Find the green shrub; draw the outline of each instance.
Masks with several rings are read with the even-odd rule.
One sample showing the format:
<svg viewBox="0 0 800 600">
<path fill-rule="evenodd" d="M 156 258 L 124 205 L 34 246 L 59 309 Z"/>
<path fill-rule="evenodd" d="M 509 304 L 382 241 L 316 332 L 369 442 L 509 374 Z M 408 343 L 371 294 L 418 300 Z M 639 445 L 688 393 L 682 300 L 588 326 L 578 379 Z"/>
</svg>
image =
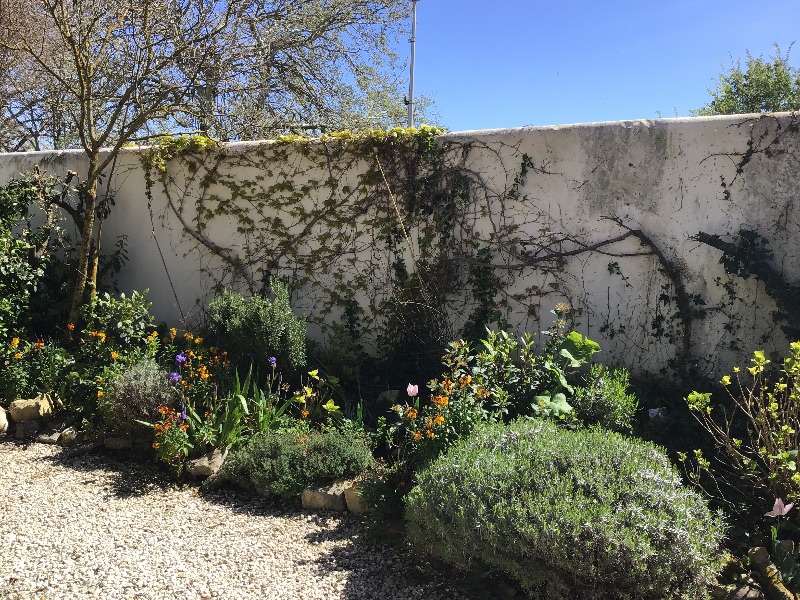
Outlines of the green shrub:
<svg viewBox="0 0 800 600">
<path fill-rule="evenodd" d="M 116 298 L 108 293 L 98 294 L 92 297 L 91 302 L 81 308 L 81 314 L 85 324 L 85 329 L 91 331 L 97 331 L 105 333 L 103 341 L 108 343 L 115 342 L 123 344 L 127 346 L 133 344 L 143 346 L 147 332 L 152 326 L 154 319 L 150 312 L 151 304 L 147 299 L 147 290 L 140 292 L 134 291 L 129 298 L 123 293 Z"/>
<path fill-rule="evenodd" d="M 461 568 L 474 568 L 475 562 L 509 573 L 527 589 L 551 600 L 574 598 L 599 599 L 701 598 L 714 575 L 723 528 L 720 517 L 712 514 L 696 492 L 682 486 L 680 476 L 657 446 L 600 429 L 566 430 L 543 420 L 520 420 L 509 425 L 495 424 L 484 426 L 418 475 L 418 484 L 407 496 L 408 537 L 415 546 Z"/>
<path fill-rule="evenodd" d="M 56 391 L 67 367 L 69 360 L 66 350 L 53 343 L 40 341 L 32 343 L 13 339 L 0 350 L 0 396 L 8 402 L 24 397 L 32 397 L 40 393 L 51 393 Z"/>
<path fill-rule="evenodd" d="M 298 429 L 267 431 L 253 436 L 241 449 L 234 452 L 224 464 L 223 471 L 233 480 L 249 480 L 260 490 L 290 501 L 297 501 L 305 488 L 320 480 L 357 476 L 364 472 L 372 463 L 371 451 L 365 440 L 344 432 L 331 431 L 317 432 L 304 432 Z"/>
<path fill-rule="evenodd" d="M 550 338 L 540 354 L 535 353 L 533 337 L 527 334 L 517 337 L 504 331 L 496 332 L 490 330 L 477 348 L 462 340 L 451 342 L 441 361 L 446 369 L 442 376 L 429 382 L 430 398 L 426 403 L 417 396 L 411 398 L 403 405 L 395 405 L 394 410 L 398 416 L 389 437 L 398 450 L 398 456 L 415 468 L 423 467 L 461 439 L 466 438 L 479 423 L 486 422 L 507 421 L 518 416 L 551 418 L 571 427 L 581 425 L 571 404 L 575 389 L 568 380 L 599 350 L 599 345 L 574 331 L 567 333 L 561 318 L 568 309 L 559 305 L 555 312 L 558 318 L 556 325 L 549 330 Z"/>
<path fill-rule="evenodd" d="M 576 387 L 574 397 L 570 400 L 578 420 L 587 425 L 599 425 L 607 429 L 623 433 L 631 431 L 634 417 L 638 407 L 638 400 L 635 394 L 629 392 L 630 383 L 628 370 L 621 368 L 608 368 L 599 364 L 593 364 L 583 386 Z"/>
<path fill-rule="evenodd" d="M 64 231 L 58 226 L 59 216 L 54 199 L 60 196 L 59 183 L 53 178 L 34 173 L 0 186 L 0 338 L 34 332 L 38 334 L 53 333 L 54 304 L 44 300 L 57 297 L 58 281 L 54 280 L 51 266 L 64 265 L 61 258 L 67 246 Z"/>
<path fill-rule="evenodd" d="M 270 357 L 276 357 L 278 369 L 284 373 L 293 372 L 306 364 L 305 336 L 306 332 L 306 321 L 304 317 L 297 317 L 292 313 L 287 287 L 274 277 L 270 282 L 273 300 L 262 296 L 253 296 L 246 298 L 237 293 L 227 290 L 210 302 L 207 315 L 207 326 L 209 335 L 220 346 L 228 350 L 236 360 L 251 359 L 262 376 L 270 369 Z"/>
<path fill-rule="evenodd" d="M 797 468 L 798 452 L 800 445 L 800 346 L 799 341 L 790 344 L 790 356 L 785 358 L 778 372 L 768 370 L 771 361 L 766 359 L 763 351 L 755 351 L 746 376 L 739 367 L 733 367 L 733 376 L 725 375 L 720 381 L 728 396 L 726 404 L 711 401 L 711 393 L 692 392 L 686 399 L 695 417 L 713 441 L 717 451 L 706 458 L 699 448 L 693 455 L 697 470 L 689 475 L 698 484 L 710 486 L 709 493 L 722 498 L 733 511 L 750 516 L 763 514 L 763 506 L 768 505 L 777 497 L 793 501 L 800 499 L 800 472 Z M 700 475 L 709 475 L 710 481 Z"/>
<path fill-rule="evenodd" d="M 104 430 L 109 433 L 128 435 L 138 431 L 144 432 L 150 429 L 136 421 L 155 422 L 158 418 L 158 407 L 172 403 L 176 397 L 175 392 L 169 386 L 169 373 L 158 366 L 154 360 L 147 358 L 130 365 L 109 383 L 107 390 L 98 402 Z"/>
</svg>

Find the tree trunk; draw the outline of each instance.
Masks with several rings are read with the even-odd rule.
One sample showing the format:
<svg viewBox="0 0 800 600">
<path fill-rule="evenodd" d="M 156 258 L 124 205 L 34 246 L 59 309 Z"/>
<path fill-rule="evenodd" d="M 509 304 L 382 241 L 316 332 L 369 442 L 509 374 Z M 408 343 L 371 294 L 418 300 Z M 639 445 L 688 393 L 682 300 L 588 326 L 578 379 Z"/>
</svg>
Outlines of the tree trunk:
<svg viewBox="0 0 800 600">
<path fill-rule="evenodd" d="M 81 231 L 77 271 L 73 291 L 69 316 L 69 323 L 77 323 L 80 315 L 79 311 L 84 302 L 85 295 L 88 287 L 93 291 L 96 283 L 92 276 L 96 277 L 96 269 L 91 265 L 92 259 L 93 234 L 97 200 L 97 191 L 98 187 L 96 174 L 99 161 L 99 156 L 90 157 L 90 166 L 86 186 L 80 191 L 80 200 L 83 217 L 83 225 Z"/>
</svg>

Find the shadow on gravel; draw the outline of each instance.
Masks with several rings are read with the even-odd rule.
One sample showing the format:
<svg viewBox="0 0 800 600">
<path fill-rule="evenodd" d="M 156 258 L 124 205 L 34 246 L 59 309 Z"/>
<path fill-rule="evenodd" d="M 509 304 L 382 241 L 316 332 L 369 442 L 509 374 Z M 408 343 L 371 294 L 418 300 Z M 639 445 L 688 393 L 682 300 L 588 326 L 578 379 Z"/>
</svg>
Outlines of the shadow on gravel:
<svg viewBox="0 0 800 600">
<path fill-rule="evenodd" d="M 483 577 L 481 573 L 464 573 L 444 564 L 415 554 L 405 546 L 388 546 L 369 539 L 364 525 L 358 517 L 349 513 L 313 512 L 283 504 L 276 500 L 261 497 L 226 484 L 222 489 L 199 496 L 206 502 L 223 506 L 233 513 L 264 517 L 307 518 L 321 529 L 305 536 L 308 542 L 315 545 L 333 541 L 338 544 L 309 563 L 323 578 L 340 571 L 345 581 L 341 597 L 350 600 L 364 599 L 417 598 L 428 600 L 482 600 L 524 597 L 521 593 L 504 580 Z M 170 488 L 195 487 L 195 482 L 176 483 L 168 468 L 144 461 L 134 456 L 98 448 L 78 455 L 63 452 L 40 459 L 74 470 L 80 482 L 87 485 L 101 484 L 119 498 L 140 496 Z"/>
<path fill-rule="evenodd" d="M 87 452 L 78 454 L 65 450 L 57 454 L 42 459 L 71 469 L 86 476 L 82 483 L 91 484 L 99 481 L 99 472 L 103 471 L 110 476 L 110 492 L 120 498 L 142 496 L 155 491 L 176 486 L 170 473 L 159 465 L 142 463 L 141 459 L 120 453 L 93 448 Z"/>
</svg>

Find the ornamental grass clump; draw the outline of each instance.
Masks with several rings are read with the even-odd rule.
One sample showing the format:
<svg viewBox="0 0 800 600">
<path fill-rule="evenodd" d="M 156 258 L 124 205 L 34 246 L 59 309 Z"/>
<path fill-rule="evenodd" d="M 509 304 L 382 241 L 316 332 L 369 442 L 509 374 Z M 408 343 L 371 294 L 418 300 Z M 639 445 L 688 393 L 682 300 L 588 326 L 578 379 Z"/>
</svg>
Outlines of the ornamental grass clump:
<svg viewBox="0 0 800 600">
<path fill-rule="evenodd" d="M 600 429 L 569 431 L 545 421 L 532 419 L 485 425 L 418 474 L 418 484 L 405 499 L 409 540 L 418 548 L 462 569 L 481 567 L 504 571 L 520 582 L 527 591 L 549 600 L 586 599 L 691 599 L 703 597 L 715 574 L 723 528 L 720 516 L 711 513 L 697 493 L 681 485 L 680 476 L 659 447 Z"/>
</svg>

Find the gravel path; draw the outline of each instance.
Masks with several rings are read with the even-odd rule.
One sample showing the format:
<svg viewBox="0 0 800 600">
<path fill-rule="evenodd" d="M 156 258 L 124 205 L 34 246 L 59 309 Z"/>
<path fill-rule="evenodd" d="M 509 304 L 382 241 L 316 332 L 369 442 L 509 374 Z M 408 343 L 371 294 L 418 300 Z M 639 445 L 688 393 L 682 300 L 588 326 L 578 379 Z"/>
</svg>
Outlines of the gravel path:
<svg viewBox="0 0 800 600">
<path fill-rule="evenodd" d="M 143 465 L 106 454 L 92 454 L 62 459 L 59 448 L 38 444 L 23 446 L 5 440 L 0 446 L 0 600 L 82 598 L 147 600 L 152 599 L 368 599 L 423 598 L 427 600 L 478 598 L 471 590 L 461 588 L 452 574 L 391 548 L 370 544 L 357 517 L 348 514 L 322 513 L 289 509 L 227 489 L 204 497 L 193 487 L 177 487 L 152 465 Z"/>
</svg>

